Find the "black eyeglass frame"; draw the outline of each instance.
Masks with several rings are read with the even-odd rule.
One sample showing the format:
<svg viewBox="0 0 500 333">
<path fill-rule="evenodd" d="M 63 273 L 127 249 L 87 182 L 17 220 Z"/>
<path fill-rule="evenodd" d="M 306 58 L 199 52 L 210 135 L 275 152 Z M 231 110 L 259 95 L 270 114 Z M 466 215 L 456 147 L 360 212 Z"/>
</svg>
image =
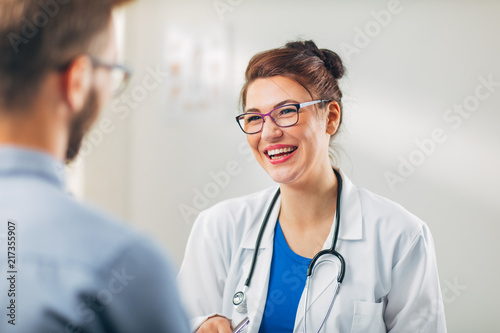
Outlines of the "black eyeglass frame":
<svg viewBox="0 0 500 333">
<path fill-rule="evenodd" d="M 274 124 L 281 128 L 285 128 L 293 126 L 297 124 L 299 120 L 300 116 L 300 109 L 308 106 L 320 103 L 327 103 L 333 100 L 316 100 L 314 101 L 306 102 L 295 104 L 288 104 L 282 105 L 273 109 L 269 112 L 264 114 L 263 113 L 249 112 L 241 114 L 236 116 L 236 120 L 241 130 L 246 134 L 251 135 L 256 134 L 262 131 L 264 124 L 266 115 L 272 120 Z M 279 125 L 276 121 L 271 115 L 275 110 L 292 106 L 297 109 L 297 117 L 296 121 L 292 124 L 288 125 Z M 262 117 L 262 124 L 261 128 L 257 131 L 253 132 L 249 132 L 245 131 L 240 121 L 240 119 L 248 115 L 257 115 Z"/>
<path fill-rule="evenodd" d="M 120 86 L 117 90 L 113 91 L 113 95 L 116 96 L 120 95 L 125 89 L 132 75 L 132 70 L 126 66 L 121 64 L 115 63 L 109 63 L 102 60 L 96 57 L 91 55 L 87 55 L 91 61 L 94 68 L 98 68 L 99 67 L 107 69 L 111 71 L 117 69 L 123 72 L 124 76 L 122 82 Z M 69 67 L 73 61 L 73 59 L 65 64 L 57 67 L 57 71 L 66 71 Z"/>
</svg>

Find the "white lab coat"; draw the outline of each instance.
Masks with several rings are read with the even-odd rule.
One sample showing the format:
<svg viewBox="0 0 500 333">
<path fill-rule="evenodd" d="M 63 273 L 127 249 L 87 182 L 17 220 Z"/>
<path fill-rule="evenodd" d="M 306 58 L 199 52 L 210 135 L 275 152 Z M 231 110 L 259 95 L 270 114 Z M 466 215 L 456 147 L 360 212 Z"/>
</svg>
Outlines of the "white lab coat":
<svg viewBox="0 0 500 333">
<path fill-rule="evenodd" d="M 447 332 L 432 237 L 426 224 L 397 204 L 354 185 L 342 172 L 343 190 L 341 196 L 341 220 L 337 250 L 345 258 L 346 264 L 345 278 L 322 332 L 371 332 L 438 333 Z M 177 278 L 191 319 L 193 331 L 210 316 L 217 314 L 230 318 L 235 326 L 246 316 L 237 312 L 232 303 L 234 293 L 241 290 L 248 275 L 257 236 L 264 217 L 277 186 L 251 195 L 222 202 L 200 214 L 194 225 L 188 242 L 184 261 Z M 258 333 L 266 302 L 273 248 L 274 229 L 280 209 L 279 199 L 270 216 L 260 247 L 254 274 L 247 293 L 249 325 L 245 332 Z M 336 283 L 338 265 L 331 262 L 319 263 L 325 259 L 320 259 L 312 280 L 308 303 L 307 332 L 316 332 L 330 303 Z M 304 292 L 296 312 L 294 332 L 302 332 L 303 326 Z M 330 248 L 333 236 L 334 223 L 324 245 L 324 249 Z M 272 300 L 278 306 L 287 300 L 285 295 Z M 283 280 L 288 276 L 284 271 Z"/>
</svg>

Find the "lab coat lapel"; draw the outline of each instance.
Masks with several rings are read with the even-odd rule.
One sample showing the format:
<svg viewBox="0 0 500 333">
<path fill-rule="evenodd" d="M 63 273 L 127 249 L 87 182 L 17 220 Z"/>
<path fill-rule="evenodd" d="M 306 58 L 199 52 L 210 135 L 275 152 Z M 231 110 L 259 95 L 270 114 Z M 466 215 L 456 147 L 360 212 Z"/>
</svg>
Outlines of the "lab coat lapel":
<svg viewBox="0 0 500 333">
<path fill-rule="evenodd" d="M 343 182 L 343 187 L 341 197 L 341 201 L 339 237 L 340 240 L 363 240 L 363 220 L 361 202 L 359 195 L 358 189 L 344 173 L 340 170 Z M 330 234 L 325 245 L 328 249 L 331 246 L 331 242 L 333 238 L 333 232 L 330 232 Z"/>
<path fill-rule="evenodd" d="M 332 255 L 323 255 L 316 263 L 316 268 L 310 282 L 310 288 L 308 298 L 308 309 L 307 326 L 311 329 L 318 328 L 329 307 L 336 285 L 337 277 L 340 267 L 340 263 L 338 259 Z M 362 213 L 360 199 L 356 188 L 348 178 L 339 170 L 341 174 L 343 182 L 340 205 L 340 217 L 339 238 L 336 249 L 346 260 L 346 270 L 345 275 L 349 274 L 347 253 L 342 252 L 343 247 L 342 241 L 362 240 L 363 235 Z M 305 297 L 305 293 L 303 293 L 298 307 L 295 324 L 295 332 L 302 332 Z M 323 246 L 322 250 L 330 249 L 333 240 L 335 225 L 337 222 L 335 218 L 328 236 Z M 331 311 L 335 312 L 337 307 L 338 301 L 336 301 L 334 307 Z M 310 311 L 313 306 L 315 307 Z"/>
<path fill-rule="evenodd" d="M 265 307 L 269 282 L 271 265 L 273 250 L 274 232 L 281 205 L 281 197 L 279 197 L 274 206 L 271 213 L 259 247 L 259 252 L 251 281 L 247 293 L 248 316 L 250 320 L 248 331 L 249 333 L 258 332 L 262 319 Z M 254 227 L 248 232 L 248 235 L 242 243 L 242 247 L 248 252 L 250 257 L 253 256 L 255 249 L 255 244 L 262 222 L 271 200 L 267 200 L 267 205 L 261 209 L 263 212 L 258 223 L 254 223 Z M 243 267 L 243 279 L 241 283 L 241 288 L 249 273 L 251 264 L 250 258 Z"/>
<path fill-rule="evenodd" d="M 259 232 L 263 223 L 264 218 L 275 194 L 278 188 L 276 188 L 269 192 L 268 198 L 248 212 L 244 219 L 252 222 L 252 224 L 248 231 L 243 238 L 241 245 L 242 249 L 254 250 Z M 271 240 L 271 247 L 274 234 L 274 230 L 281 206 L 281 196 L 279 196 L 271 212 L 259 249 L 264 249 L 269 245 L 267 241 Z"/>
</svg>

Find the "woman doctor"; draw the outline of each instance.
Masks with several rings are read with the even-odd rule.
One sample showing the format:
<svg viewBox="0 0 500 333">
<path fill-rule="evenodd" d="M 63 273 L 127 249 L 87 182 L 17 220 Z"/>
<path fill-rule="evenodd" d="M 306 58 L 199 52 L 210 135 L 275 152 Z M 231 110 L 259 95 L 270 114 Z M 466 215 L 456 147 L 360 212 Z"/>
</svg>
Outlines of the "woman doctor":
<svg viewBox="0 0 500 333">
<path fill-rule="evenodd" d="M 222 202 L 200 214 L 192 230 L 178 280 L 192 318 L 193 332 L 229 333 L 246 317 L 250 318 L 245 332 L 427 332 L 446 332 L 444 314 L 432 237 L 426 224 L 400 206 L 353 184 L 342 171 L 330 163 L 330 145 L 342 121 L 342 94 L 337 83 L 345 71 L 339 56 L 330 50 L 320 49 L 311 41 L 300 41 L 254 55 L 248 66 L 241 98 L 244 114 L 236 117 L 259 164 L 279 186 L 280 194 L 275 187 L 251 195 Z M 308 269 L 314 256 L 323 249 L 327 251 L 314 262 L 309 287 L 305 288 Z"/>
</svg>

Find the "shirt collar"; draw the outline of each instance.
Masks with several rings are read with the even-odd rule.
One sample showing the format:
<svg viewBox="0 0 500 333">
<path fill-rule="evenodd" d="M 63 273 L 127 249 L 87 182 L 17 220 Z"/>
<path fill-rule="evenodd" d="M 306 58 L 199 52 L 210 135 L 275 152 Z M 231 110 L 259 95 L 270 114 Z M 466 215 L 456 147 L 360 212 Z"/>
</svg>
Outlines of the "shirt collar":
<svg viewBox="0 0 500 333">
<path fill-rule="evenodd" d="M 65 189 L 65 171 L 64 164 L 48 154 L 43 152 L 26 148 L 22 148 L 14 146 L 0 145 L 0 176 L 23 175 L 41 178 L 62 189 Z"/>
</svg>

